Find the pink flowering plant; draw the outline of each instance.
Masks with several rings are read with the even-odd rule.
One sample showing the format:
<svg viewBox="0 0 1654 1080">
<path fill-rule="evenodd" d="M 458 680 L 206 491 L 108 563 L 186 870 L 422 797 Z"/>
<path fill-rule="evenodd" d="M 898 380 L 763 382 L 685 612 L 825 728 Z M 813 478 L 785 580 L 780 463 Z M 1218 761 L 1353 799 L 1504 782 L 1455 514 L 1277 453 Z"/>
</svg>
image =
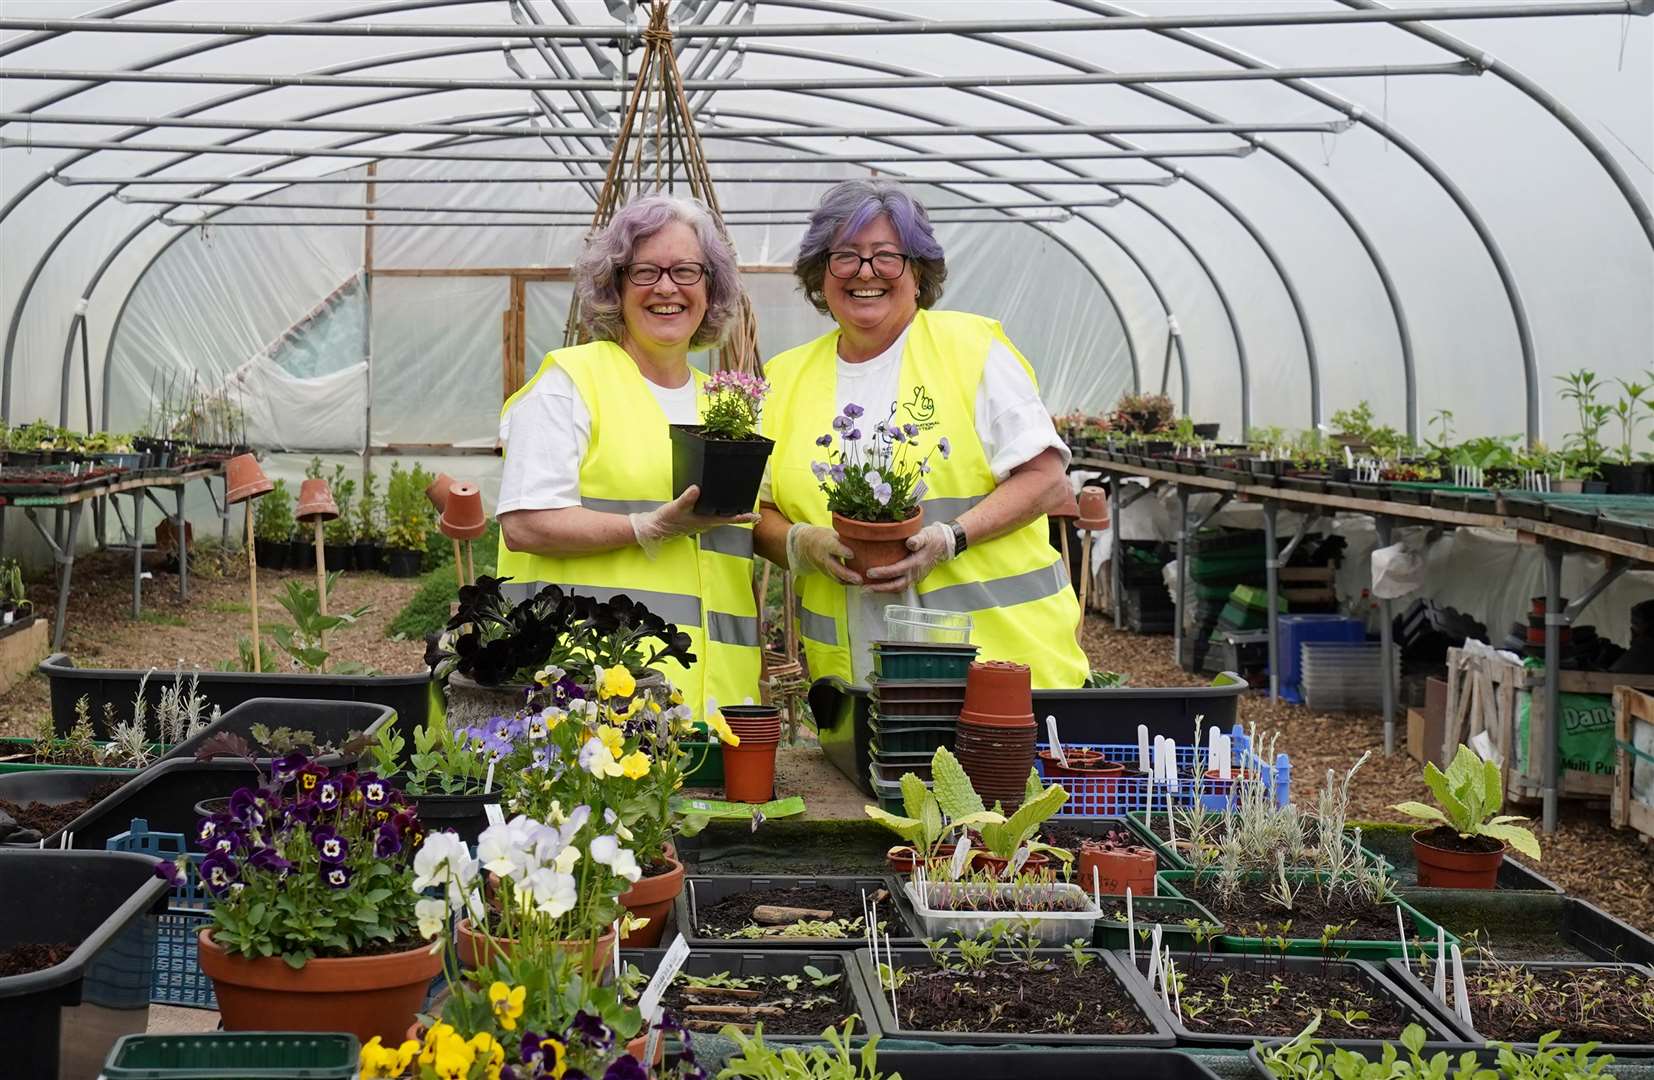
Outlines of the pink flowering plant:
<svg viewBox="0 0 1654 1080">
<path fill-rule="evenodd" d="M 770 388 L 768 382 L 759 376 L 740 371 L 726 370 L 713 375 L 703 386 L 705 404 L 702 413 L 702 434 L 708 438 L 736 441 L 757 440 L 763 400 Z"/>
<path fill-rule="evenodd" d="M 931 453 L 939 453 L 944 460 L 951 454 L 949 440 L 943 435 L 929 450 L 922 450 L 920 428 L 913 423 L 901 424 L 894 419 L 897 405 L 893 401 L 886 417 L 864 430 L 865 409 L 851 402 L 832 421 L 832 431 L 819 437 L 815 444 L 827 451 L 827 460 L 812 462 L 812 471 L 827 497 L 828 510 L 848 519 L 870 522 L 901 522 L 912 516 L 927 491 Z"/>
</svg>

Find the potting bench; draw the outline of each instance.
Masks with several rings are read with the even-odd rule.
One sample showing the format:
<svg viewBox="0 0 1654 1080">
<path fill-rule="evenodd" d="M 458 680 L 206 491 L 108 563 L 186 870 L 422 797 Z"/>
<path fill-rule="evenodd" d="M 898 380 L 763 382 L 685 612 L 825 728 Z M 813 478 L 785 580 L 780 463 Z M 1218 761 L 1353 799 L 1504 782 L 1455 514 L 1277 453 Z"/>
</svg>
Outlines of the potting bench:
<svg viewBox="0 0 1654 1080">
<path fill-rule="evenodd" d="M 1542 689 L 1544 715 L 1559 715 L 1561 633 L 1594 598 L 1634 565 L 1654 565 L 1654 545 L 1629 537 L 1642 533 L 1640 529 L 1620 530 L 1621 535 L 1563 524 L 1516 512 L 1519 504 L 1531 514 L 1539 496 L 1522 499 L 1494 491 L 1476 502 L 1492 504 L 1492 512 L 1297 489 L 1181 471 L 1169 460 L 1148 466 L 1118 462 L 1096 451 L 1076 451 L 1069 468 L 1100 471 L 1110 478 L 1111 521 L 1119 522 L 1121 509 L 1160 486 L 1171 487 L 1177 500 L 1177 555 L 1179 588 L 1175 597 L 1177 646 L 1181 647 L 1187 565 L 1187 543 L 1192 531 L 1232 500 L 1260 505 L 1264 515 L 1268 625 L 1267 635 L 1272 701 L 1279 689 L 1274 673 L 1280 671 L 1278 608 L 1281 569 L 1317 520 L 1337 512 L 1365 514 L 1374 518 L 1379 548 L 1389 545 L 1395 520 L 1447 528 L 1465 526 L 1512 530 L 1521 542 L 1541 545 L 1545 552 L 1547 603 L 1544 677 L 1537 689 Z M 1391 600 L 1381 602 L 1381 660 L 1386 754 L 1395 752 L 1395 652 Z M 1564 607 L 1561 595 L 1562 558 L 1569 551 L 1605 556 L 1608 564 L 1600 578 Z M 1554 739 L 1544 741 L 1542 771 L 1542 823 L 1547 833 L 1556 827 L 1559 789 L 1559 753 Z M 1623 508 L 1627 500 L 1610 496 L 1568 496 L 1547 500 L 1572 506 L 1583 517 L 1594 522 L 1596 506 L 1619 517 L 1637 513 Z M 1305 515 L 1297 531 L 1284 548 L 1278 547 L 1276 524 L 1281 505 Z M 1121 591 L 1122 542 L 1117 528 L 1112 539 L 1111 569 L 1116 597 Z M 1193 494 L 1218 494 L 1218 504 L 1192 522 L 1188 502 Z M 1123 627 L 1121 605 L 1115 604 L 1116 629 Z"/>
<path fill-rule="evenodd" d="M 105 483 L 92 483 L 66 492 L 0 496 L 0 515 L 7 506 L 19 508 L 52 553 L 57 569 L 57 596 L 52 645 L 54 651 L 61 649 L 66 629 L 66 614 L 74 567 L 76 543 L 83 511 L 90 502 L 94 508 L 99 549 L 131 550 L 133 557 L 133 618 L 141 614 L 143 537 L 142 522 L 145 501 L 153 502 L 172 522 L 176 539 L 180 598 L 188 598 L 188 564 L 185 513 L 186 486 L 197 478 L 205 484 L 220 515 L 224 538 L 228 536 L 227 507 L 212 484 L 223 477 L 222 464 L 186 468 L 175 472 L 125 477 L 116 474 Z M 125 543 L 110 545 L 106 543 L 107 516 L 101 508 L 113 505 Z M 119 507 L 118 495 L 130 495 L 134 517 L 129 531 Z M 58 519 L 50 531 L 40 522 L 38 510 L 53 509 Z M 159 498 L 160 491 L 170 491 L 174 497 L 174 509 L 170 514 Z M 67 530 L 61 527 L 67 513 Z M 95 501 L 108 498 L 108 504 Z"/>
</svg>

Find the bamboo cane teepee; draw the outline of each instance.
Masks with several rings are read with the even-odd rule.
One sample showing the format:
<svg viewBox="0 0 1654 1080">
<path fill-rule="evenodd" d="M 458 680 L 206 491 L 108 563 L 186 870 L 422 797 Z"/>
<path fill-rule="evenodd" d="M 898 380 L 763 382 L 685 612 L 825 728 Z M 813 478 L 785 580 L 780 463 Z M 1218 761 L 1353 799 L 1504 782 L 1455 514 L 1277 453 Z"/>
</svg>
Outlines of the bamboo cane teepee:
<svg viewBox="0 0 1654 1080">
<path fill-rule="evenodd" d="M 721 233 L 728 235 L 713 183 L 683 88 L 668 22 L 666 0 L 653 0 L 649 25 L 643 35 L 644 46 L 634 87 L 617 135 L 588 236 L 604 228 L 621 205 L 646 193 L 678 191 L 686 182 L 689 194 L 708 205 Z M 743 287 L 740 291 L 740 317 L 717 353 L 717 369 L 760 373 L 756 316 Z M 572 300 L 565 332 L 565 345 L 582 342 L 578 295 Z"/>
</svg>

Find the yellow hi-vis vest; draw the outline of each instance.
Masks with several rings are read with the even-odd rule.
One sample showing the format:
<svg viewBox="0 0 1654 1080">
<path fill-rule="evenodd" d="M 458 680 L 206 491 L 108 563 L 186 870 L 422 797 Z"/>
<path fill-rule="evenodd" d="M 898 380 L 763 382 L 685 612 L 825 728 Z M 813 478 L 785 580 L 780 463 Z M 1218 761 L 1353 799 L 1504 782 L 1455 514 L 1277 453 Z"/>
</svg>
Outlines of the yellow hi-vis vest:
<svg viewBox="0 0 1654 1080">
<path fill-rule="evenodd" d="M 705 715 L 709 698 L 724 706 L 758 699 L 761 658 L 759 631 L 751 573 L 753 542 L 752 526 L 729 524 L 663 543 L 652 560 L 636 545 L 594 554 L 562 557 L 510 551 L 501 535 L 497 574 L 513 579 L 505 587 L 506 595 L 519 603 L 549 583 L 602 600 L 624 593 L 689 635 L 697 662 L 688 668 L 671 660 L 662 669 L 700 719 Z M 590 440 L 579 470 L 581 502 L 585 508 L 618 514 L 651 510 L 672 500 L 672 458 L 667 420 L 631 357 L 617 343 L 602 341 L 549 352 L 535 376 L 504 403 L 502 419 L 543 374 L 555 365 L 567 372 L 591 416 Z M 691 371 L 698 384 L 706 377 Z"/>
<path fill-rule="evenodd" d="M 959 557 L 936 566 L 916 588 L 921 607 L 970 613 L 980 657 L 1028 664 L 1035 688 L 1081 687 L 1090 667 L 1075 638 L 1081 612 L 1058 553 L 1049 544 L 1047 519 L 1042 516 L 1012 532 L 969 548 Z M 948 459 L 932 452 L 924 506 L 926 524 L 954 519 L 995 490 L 996 482 L 975 427 L 975 405 L 990 345 L 997 340 L 1012 350 L 1033 378 L 1032 369 L 1006 338 L 999 322 L 967 313 L 920 310 L 910 328 L 902 354 L 896 422 L 918 424 L 925 450 L 946 435 L 952 447 Z M 810 467 L 826 455 L 814 440 L 828 432 L 837 409 L 836 372 L 838 330 L 774 357 L 765 368 L 772 388 L 763 413 L 765 433 L 777 441 L 770 461 L 772 501 L 791 521 L 832 527 L 825 496 Z M 818 572 L 799 579 L 801 632 L 812 678 L 835 675 L 851 681 L 846 588 Z M 884 418 L 888 403 L 861 401 L 870 422 Z"/>
</svg>

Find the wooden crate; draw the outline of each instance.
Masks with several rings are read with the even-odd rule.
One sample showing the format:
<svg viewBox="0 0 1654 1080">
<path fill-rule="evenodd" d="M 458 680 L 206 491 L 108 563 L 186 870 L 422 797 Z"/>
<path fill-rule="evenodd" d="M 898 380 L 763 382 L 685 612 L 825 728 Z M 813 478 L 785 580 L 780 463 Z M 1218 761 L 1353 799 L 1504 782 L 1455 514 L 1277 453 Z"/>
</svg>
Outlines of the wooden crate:
<svg viewBox="0 0 1654 1080">
<path fill-rule="evenodd" d="M 32 615 L 26 625 L 7 626 L 0 636 L 0 692 L 6 692 L 33 671 L 50 651 L 50 637 L 47 618 Z"/>
<path fill-rule="evenodd" d="M 1654 808 L 1637 800 L 1632 793 L 1633 772 L 1636 759 L 1625 747 L 1633 745 L 1633 721 L 1654 724 L 1654 696 L 1628 686 L 1621 686 L 1614 690 L 1616 754 L 1616 764 L 1611 801 L 1611 823 L 1617 828 L 1633 827 L 1646 837 L 1654 837 Z"/>
</svg>

